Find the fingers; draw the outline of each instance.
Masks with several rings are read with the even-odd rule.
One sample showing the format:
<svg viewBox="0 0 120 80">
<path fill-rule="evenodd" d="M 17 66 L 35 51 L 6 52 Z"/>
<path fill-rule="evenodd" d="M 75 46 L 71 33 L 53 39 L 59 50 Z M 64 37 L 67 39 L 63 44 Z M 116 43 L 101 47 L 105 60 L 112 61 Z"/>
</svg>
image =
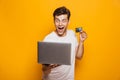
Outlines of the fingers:
<svg viewBox="0 0 120 80">
<path fill-rule="evenodd" d="M 61 65 L 55 64 L 43 64 L 42 71 L 43 69 L 44 74 L 48 75 L 51 71 L 51 69 L 57 67 Z"/>
<path fill-rule="evenodd" d="M 51 69 L 59 66 L 61 65 L 55 64 L 43 64 L 43 66 L 48 67 L 46 68 Z"/>
<path fill-rule="evenodd" d="M 60 66 L 61 65 L 55 64 L 50 64 L 50 67 L 53 68 Z"/>
<path fill-rule="evenodd" d="M 43 64 L 42 69 L 44 71 L 46 71 L 50 69 L 51 68 L 47 65 Z"/>
<path fill-rule="evenodd" d="M 86 34 L 86 32 L 82 30 L 81 32 L 80 30 L 80 34 L 84 34 L 82 33 Z"/>
<path fill-rule="evenodd" d="M 83 41 L 87 38 L 87 33 L 85 31 L 81 31 L 80 34 L 80 40 Z"/>
</svg>

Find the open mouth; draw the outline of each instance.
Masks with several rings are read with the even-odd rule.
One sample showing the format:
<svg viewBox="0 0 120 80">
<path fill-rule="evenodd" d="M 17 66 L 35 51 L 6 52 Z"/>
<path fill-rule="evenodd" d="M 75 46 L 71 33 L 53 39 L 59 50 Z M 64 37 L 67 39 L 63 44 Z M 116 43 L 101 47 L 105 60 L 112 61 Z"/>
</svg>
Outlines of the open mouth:
<svg viewBox="0 0 120 80">
<path fill-rule="evenodd" d="M 61 26 L 57 28 L 57 31 L 60 36 L 62 36 L 64 34 L 65 28 L 64 26 Z"/>
<path fill-rule="evenodd" d="M 58 27 L 59 30 L 63 30 L 65 28 L 63 27 Z"/>
</svg>

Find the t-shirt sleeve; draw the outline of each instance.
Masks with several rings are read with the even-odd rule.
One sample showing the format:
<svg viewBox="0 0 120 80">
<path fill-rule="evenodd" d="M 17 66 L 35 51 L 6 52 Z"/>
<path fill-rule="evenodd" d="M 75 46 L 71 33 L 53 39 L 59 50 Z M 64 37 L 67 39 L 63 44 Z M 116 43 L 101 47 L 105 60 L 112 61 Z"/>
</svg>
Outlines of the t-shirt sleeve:
<svg viewBox="0 0 120 80">
<path fill-rule="evenodd" d="M 43 42 L 50 42 L 50 39 L 47 35 L 43 40 Z"/>
<path fill-rule="evenodd" d="M 50 37 L 52 36 L 48 35 L 43 39 L 43 42 L 52 42 L 53 40 L 54 39 Z"/>
<path fill-rule="evenodd" d="M 47 37 L 46 36 L 43 40 L 43 42 L 46 42 L 47 41 Z"/>
</svg>

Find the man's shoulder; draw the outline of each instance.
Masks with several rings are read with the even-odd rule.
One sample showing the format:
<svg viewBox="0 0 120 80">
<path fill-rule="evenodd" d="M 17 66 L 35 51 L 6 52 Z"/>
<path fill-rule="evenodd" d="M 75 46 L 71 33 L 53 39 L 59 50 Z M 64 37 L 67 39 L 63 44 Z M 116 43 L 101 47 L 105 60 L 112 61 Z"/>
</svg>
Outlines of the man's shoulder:
<svg viewBox="0 0 120 80">
<path fill-rule="evenodd" d="M 55 35 L 54 31 L 51 32 L 45 36 L 44 40 L 47 40 L 53 38 Z"/>
<path fill-rule="evenodd" d="M 47 37 L 51 37 L 55 35 L 55 32 L 53 31 L 49 33 L 45 36 Z"/>
<path fill-rule="evenodd" d="M 68 30 L 68 34 L 73 35 L 75 35 L 75 32 L 72 30 Z"/>
<path fill-rule="evenodd" d="M 76 33 L 74 31 L 70 29 L 70 30 L 67 31 L 71 33 Z"/>
</svg>

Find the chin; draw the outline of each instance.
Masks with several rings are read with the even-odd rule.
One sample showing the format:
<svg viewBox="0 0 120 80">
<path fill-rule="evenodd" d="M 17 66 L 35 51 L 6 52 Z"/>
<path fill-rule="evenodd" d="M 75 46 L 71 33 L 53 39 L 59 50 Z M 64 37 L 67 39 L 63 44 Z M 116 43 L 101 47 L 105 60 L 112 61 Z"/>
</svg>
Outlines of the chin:
<svg viewBox="0 0 120 80">
<path fill-rule="evenodd" d="M 58 33 L 59 36 L 63 36 L 65 34 L 63 33 Z"/>
<path fill-rule="evenodd" d="M 61 32 L 57 31 L 57 35 L 62 37 L 63 36 L 64 36 L 66 32 L 64 31 Z"/>
</svg>

